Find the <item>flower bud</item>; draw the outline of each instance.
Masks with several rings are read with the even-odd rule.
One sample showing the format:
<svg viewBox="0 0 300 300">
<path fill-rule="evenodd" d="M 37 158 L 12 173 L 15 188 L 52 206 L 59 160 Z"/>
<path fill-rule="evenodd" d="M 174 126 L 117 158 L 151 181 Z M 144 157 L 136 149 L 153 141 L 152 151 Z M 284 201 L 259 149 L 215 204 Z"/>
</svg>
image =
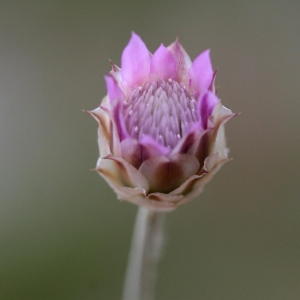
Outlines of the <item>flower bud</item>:
<svg viewBox="0 0 300 300">
<path fill-rule="evenodd" d="M 144 43 L 138 35 L 132 33 L 131 40 L 122 53 L 121 69 L 112 63 L 112 70 L 105 78 L 108 93 L 98 108 L 88 113 L 96 119 L 99 124 L 98 133 L 98 140 L 100 155 L 95 170 L 109 183 L 120 199 L 155 210 L 164 211 L 170 211 L 178 206 L 191 200 L 200 194 L 206 184 L 228 159 L 224 130 L 224 124 L 235 115 L 228 109 L 223 106 L 215 93 L 214 85 L 215 73 L 212 68 L 210 59 L 209 50 L 204 51 L 192 62 L 184 49 L 177 40 L 167 48 L 161 45 L 152 56 Z"/>
</svg>

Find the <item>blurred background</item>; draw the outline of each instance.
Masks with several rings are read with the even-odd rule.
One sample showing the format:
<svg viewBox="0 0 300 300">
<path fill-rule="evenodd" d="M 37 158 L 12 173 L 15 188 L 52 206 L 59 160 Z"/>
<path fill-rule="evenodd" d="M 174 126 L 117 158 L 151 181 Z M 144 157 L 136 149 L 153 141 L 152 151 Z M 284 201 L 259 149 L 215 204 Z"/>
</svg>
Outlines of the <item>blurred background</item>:
<svg viewBox="0 0 300 300">
<path fill-rule="evenodd" d="M 217 85 L 224 105 L 242 114 L 227 123 L 227 140 L 234 160 L 224 166 L 201 196 L 167 216 L 166 241 L 163 259 L 160 264 L 156 296 L 158 300 L 267 300 L 300 300 L 300 199 L 299 175 L 300 153 L 300 81 L 300 2 L 296 0 L 208 1 L 74 1 L 68 0 L 40 1 L 2 0 L 0 6 L 0 270 L 0 300 L 66 300 L 121 299 L 122 286 L 133 225 L 137 207 L 124 202 L 120 203 L 102 178 L 89 170 L 95 166 L 98 155 L 96 122 L 80 110 L 96 108 L 106 92 L 103 77 L 110 69 L 109 58 L 119 65 L 122 51 L 129 40 L 132 30 L 139 34 L 153 53 L 162 42 L 167 46 L 178 37 L 193 60 L 203 50 L 210 48 L 214 68 L 218 68 Z"/>
</svg>

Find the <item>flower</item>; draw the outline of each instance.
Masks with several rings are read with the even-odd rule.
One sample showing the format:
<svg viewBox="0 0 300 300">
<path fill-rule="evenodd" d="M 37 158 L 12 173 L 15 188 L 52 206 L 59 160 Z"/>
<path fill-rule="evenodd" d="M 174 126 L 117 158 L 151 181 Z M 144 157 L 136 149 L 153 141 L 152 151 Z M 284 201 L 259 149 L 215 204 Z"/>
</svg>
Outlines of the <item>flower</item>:
<svg viewBox="0 0 300 300">
<path fill-rule="evenodd" d="M 114 190 L 120 199 L 158 211 L 170 211 L 178 206 L 191 200 L 201 193 L 205 185 L 228 159 L 228 150 L 226 146 L 224 131 L 224 123 L 236 115 L 222 105 L 215 92 L 214 85 L 215 73 L 211 64 L 209 50 L 204 51 L 192 62 L 184 49 L 177 40 L 168 47 L 161 45 L 152 56 L 140 37 L 133 32 L 131 38 L 122 54 L 121 63 L 121 69 L 111 62 L 112 69 L 105 79 L 108 93 L 98 108 L 88 113 L 99 122 L 98 139 L 100 155 L 95 169 L 107 182 Z"/>
</svg>

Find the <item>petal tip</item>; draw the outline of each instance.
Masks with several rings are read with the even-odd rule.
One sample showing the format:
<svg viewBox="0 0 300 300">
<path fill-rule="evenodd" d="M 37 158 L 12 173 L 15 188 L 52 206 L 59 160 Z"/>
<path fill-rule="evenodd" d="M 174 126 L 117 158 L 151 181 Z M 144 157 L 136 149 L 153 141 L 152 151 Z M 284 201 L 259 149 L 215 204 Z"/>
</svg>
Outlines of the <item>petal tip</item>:
<svg viewBox="0 0 300 300">
<path fill-rule="evenodd" d="M 122 84 L 125 90 L 129 90 L 135 86 L 141 84 L 148 78 L 150 69 L 151 57 L 150 53 L 147 47 L 141 38 L 135 33 L 133 31 L 129 42 L 123 51 L 121 59 L 121 64 Z"/>
<path fill-rule="evenodd" d="M 166 80 L 170 78 L 175 79 L 177 74 L 176 69 L 176 63 L 171 53 L 168 48 L 166 48 L 162 43 L 157 50 L 155 52 L 152 57 L 150 69 L 150 76 L 156 78 L 164 79 Z"/>
<path fill-rule="evenodd" d="M 189 76 L 191 80 L 192 87 L 199 93 L 203 92 L 209 89 L 213 80 L 214 73 L 210 57 L 210 49 L 208 49 L 199 54 L 193 62 L 191 67 L 189 71 Z"/>
</svg>

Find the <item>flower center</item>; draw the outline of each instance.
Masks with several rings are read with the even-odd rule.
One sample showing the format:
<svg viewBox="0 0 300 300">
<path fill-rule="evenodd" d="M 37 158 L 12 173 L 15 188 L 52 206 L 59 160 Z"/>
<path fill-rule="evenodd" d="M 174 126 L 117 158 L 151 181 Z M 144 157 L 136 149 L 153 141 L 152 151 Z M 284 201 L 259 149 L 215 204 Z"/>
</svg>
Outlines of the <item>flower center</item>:
<svg viewBox="0 0 300 300">
<path fill-rule="evenodd" d="M 192 126 L 199 118 L 196 107 L 196 99 L 186 89 L 184 85 L 170 79 L 166 81 L 160 79 L 151 83 L 147 82 L 141 87 L 136 88 L 125 100 L 124 113 L 124 119 L 126 127 L 131 137 L 138 139 L 145 135 L 149 135 L 160 144 L 173 149 L 178 142 L 189 130 Z"/>
</svg>

